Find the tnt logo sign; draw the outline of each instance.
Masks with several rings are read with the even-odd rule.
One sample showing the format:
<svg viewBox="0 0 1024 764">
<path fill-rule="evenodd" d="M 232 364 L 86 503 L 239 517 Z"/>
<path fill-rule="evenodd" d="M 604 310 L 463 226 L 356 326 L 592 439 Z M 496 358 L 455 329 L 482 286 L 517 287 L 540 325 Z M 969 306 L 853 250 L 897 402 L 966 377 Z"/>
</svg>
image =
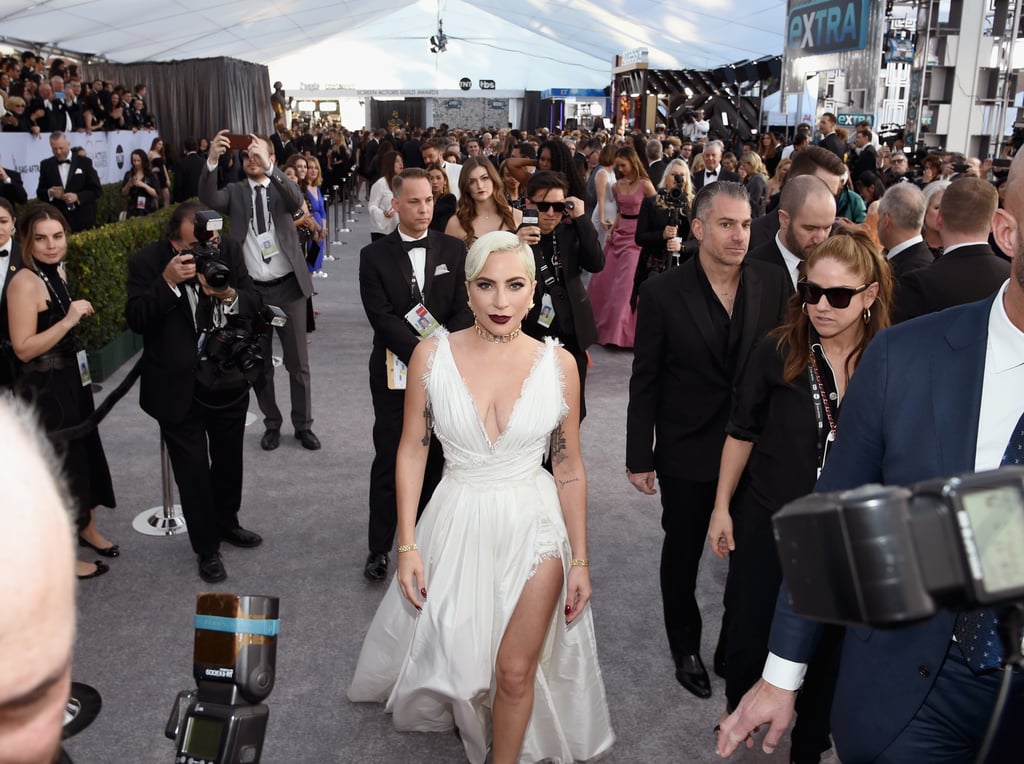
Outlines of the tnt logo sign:
<svg viewBox="0 0 1024 764">
<path fill-rule="evenodd" d="M 870 7 L 870 0 L 814 0 L 794 6 L 790 11 L 787 29 L 787 45 L 790 55 L 803 56 L 862 49 L 866 46 Z"/>
</svg>

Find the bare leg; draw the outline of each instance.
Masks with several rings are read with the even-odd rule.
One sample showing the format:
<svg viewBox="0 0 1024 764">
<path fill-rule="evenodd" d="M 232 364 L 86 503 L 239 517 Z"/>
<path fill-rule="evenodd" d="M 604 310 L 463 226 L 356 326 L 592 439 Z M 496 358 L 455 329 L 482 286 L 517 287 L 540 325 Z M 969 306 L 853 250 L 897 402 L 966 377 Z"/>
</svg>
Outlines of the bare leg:
<svg viewBox="0 0 1024 764">
<path fill-rule="evenodd" d="M 493 736 L 492 756 L 494 764 L 511 764 L 517 760 L 533 706 L 535 677 L 541 649 L 562 590 L 562 576 L 561 561 L 556 558 L 542 561 L 534 575 L 525 586 L 505 632 L 498 652 L 495 670 L 497 688 L 492 710 Z"/>
<path fill-rule="evenodd" d="M 93 545 L 101 549 L 105 549 L 113 544 L 100 533 L 95 524 L 95 507 L 90 512 L 90 519 L 88 525 L 80 531 L 80 536 Z"/>
</svg>

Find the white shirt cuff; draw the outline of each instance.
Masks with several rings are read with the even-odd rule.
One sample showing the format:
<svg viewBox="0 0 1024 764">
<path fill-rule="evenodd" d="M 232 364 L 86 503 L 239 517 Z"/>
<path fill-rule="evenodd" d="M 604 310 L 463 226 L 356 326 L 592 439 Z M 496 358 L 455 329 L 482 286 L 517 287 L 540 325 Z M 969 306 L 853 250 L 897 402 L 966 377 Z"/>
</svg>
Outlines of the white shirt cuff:
<svg viewBox="0 0 1024 764">
<path fill-rule="evenodd" d="M 172 285 L 168 282 L 164 281 L 167 285 L 175 295 L 176 297 L 181 298 L 181 292 L 178 286 Z"/>
<path fill-rule="evenodd" d="M 798 690 L 802 684 L 807 670 L 807 664 L 790 661 L 769 652 L 762 675 L 765 681 L 783 690 L 794 691 Z"/>
<path fill-rule="evenodd" d="M 218 163 L 212 163 L 208 160 L 207 159 L 206 165 L 209 171 L 212 172 L 218 169 Z"/>
</svg>

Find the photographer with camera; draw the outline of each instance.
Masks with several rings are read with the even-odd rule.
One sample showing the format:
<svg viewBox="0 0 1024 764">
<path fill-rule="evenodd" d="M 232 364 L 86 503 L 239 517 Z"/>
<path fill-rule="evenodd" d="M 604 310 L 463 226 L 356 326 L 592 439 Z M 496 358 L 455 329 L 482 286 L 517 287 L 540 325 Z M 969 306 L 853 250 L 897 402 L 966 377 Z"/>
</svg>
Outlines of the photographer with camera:
<svg viewBox="0 0 1024 764">
<path fill-rule="evenodd" d="M 586 416 L 584 393 L 587 364 L 586 350 L 597 338 L 594 316 L 581 276 L 584 271 L 595 273 L 604 269 L 605 258 L 594 227 L 581 199 L 567 196 L 568 184 L 560 172 L 541 171 L 532 175 L 527 185 L 528 205 L 520 231 L 521 238 L 530 245 L 534 254 L 537 275 L 533 306 L 522 323 L 525 333 L 537 340 L 549 336 L 559 339 L 576 360 L 580 377 L 580 419 Z M 536 215 L 536 221 L 532 226 L 526 221 L 534 219 L 529 213 Z"/>
<path fill-rule="evenodd" d="M 212 233 L 203 233 L 202 223 L 218 217 L 196 202 L 185 202 L 172 213 L 165 239 L 142 249 L 130 258 L 126 315 L 128 326 L 144 337 L 140 398 L 141 408 L 157 420 L 170 457 L 193 550 L 198 556 L 199 576 L 210 584 L 227 578 L 219 550 L 221 540 L 239 547 L 256 547 L 263 538 L 238 524 L 243 472 L 243 436 L 251 382 L 262 369 L 258 340 L 250 328 L 258 317 L 263 302 L 248 273 L 240 245 L 227 239 L 217 242 Z"/>
<path fill-rule="evenodd" d="M 689 238 L 690 227 L 689 223 L 690 207 L 694 196 L 687 162 L 677 158 L 668 163 L 656 195 L 645 197 L 640 208 L 634 240 L 641 249 L 636 269 L 631 305 L 635 308 L 638 291 L 642 283 L 652 274 L 660 273 L 679 264 L 689 253 L 683 253 L 683 242 Z"/>
</svg>

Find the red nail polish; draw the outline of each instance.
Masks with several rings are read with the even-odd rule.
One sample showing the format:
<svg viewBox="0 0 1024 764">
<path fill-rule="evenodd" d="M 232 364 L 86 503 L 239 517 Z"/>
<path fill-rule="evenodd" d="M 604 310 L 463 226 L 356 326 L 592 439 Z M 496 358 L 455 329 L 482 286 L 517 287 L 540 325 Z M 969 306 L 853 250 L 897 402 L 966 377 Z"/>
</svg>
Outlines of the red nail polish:
<svg viewBox="0 0 1024 764">
<path fill-rule="evenodd" d="M 570 605 L 566 605 L 564 611 L 565 615 L 567 616 L 571 613 L 571 609 L 572 609 Z"/>
<path fill-rule="evenodd" d="M 420 591 L 422 597 L 423 595 L 424 599 L 427 595 L 426 589 L 425 588 L 421 588 Z"/>
</svg>

